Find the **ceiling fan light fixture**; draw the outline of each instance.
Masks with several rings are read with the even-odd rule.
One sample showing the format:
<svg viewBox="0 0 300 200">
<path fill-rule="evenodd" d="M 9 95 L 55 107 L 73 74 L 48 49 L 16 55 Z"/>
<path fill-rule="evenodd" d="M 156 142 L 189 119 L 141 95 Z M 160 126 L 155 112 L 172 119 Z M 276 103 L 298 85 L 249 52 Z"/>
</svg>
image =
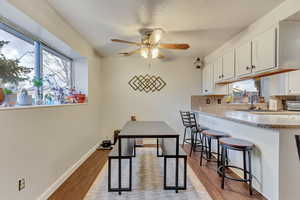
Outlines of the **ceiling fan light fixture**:
<svg viewBox="0 0 300 200">
<path fill-rule="evenodd" d="M 151 55 L 152 59 L 154 59 L 158 57 L 159 53 L 159 49 L 157 48 L 152 48 L 151 51 Z"/>
<path fill-rule="evenodd" d="M 147 58 L 148 58 L 149 54 L 149 49 L 145 47 L 141 48 L 141 51 L 140 52 L 142 57 Z"/>
<path fill-rule="evenodd" d="M 153 31 L 152 37 L 153 37 L 152 41 L 155 45 L 156 44 L 161 40 L 162 34 L 163 33 L 162 29 L 157 29 Z"/>
</svg>

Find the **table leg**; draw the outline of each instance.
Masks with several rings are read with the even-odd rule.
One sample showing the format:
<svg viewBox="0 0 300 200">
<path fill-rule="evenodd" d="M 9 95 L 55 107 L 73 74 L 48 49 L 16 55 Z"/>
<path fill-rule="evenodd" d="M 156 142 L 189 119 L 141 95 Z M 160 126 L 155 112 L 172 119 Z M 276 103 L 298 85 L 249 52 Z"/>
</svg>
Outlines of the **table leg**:
<svg viewBox="0 0 300 200">
<path fill-rule="evenodd" d="M 178 167 L 179 163 L 179 157 L 178 159 L 179 151 L 179 136 L 177 136 L 176 139 L 176 174 L 175 176 L 176 180 L 175 178 L 176 193 L 178 193 L 178 186 L 179 166 Z"/>
<path fill-rule="evenodd" d="M 122 162 L 121 158 L 122 150 L 121 152 L 122 147 L 121 142 L 122 141 L 120 137 L 119 138 L 119 144 L 118 142 L 119 148 L 119 158 L 118 163 L 119 161 L 118 166 L 118 173 L 119 171 L 118 176 L 119 183 L 118 181 L 119 190 L 121 190 L 122 185 L 121 184 L 121 180 L 122 182 L 121 177 L 121 160 Z M 119 195 L 121 195 L 121 191 L 119 191 Z"/>
</svg>

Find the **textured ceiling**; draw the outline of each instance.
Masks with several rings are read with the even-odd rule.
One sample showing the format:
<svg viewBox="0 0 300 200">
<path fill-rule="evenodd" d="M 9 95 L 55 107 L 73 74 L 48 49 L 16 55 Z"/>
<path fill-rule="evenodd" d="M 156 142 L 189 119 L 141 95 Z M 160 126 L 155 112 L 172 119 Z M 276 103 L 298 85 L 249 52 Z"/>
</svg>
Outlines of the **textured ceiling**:
<svg viewBox="0 0 300 200">
<path fill-rule="evenodd" d="M 118 52 L 122 52 L 135 49 L 135 47 L 122 44 L 118 44 L 110 42 L 111 37 L 133 41 L 140 41 L 138 30 L 143 27 L 162 27 L 166 32 L 163 36 L 162 42 L 175 43 L 185 42 L 190 44 L 191 48 L 186 51 L 177 51 L 163 50 L 164 54 L 170 56 L 199 56 L 203 57 L 218 47 L 238 33 L 247 26 L 280 4 L 283 0 L 83 0 L 48 0 L 51 6 L 64 18 L 94 46 L 102 56 L 116 56 Z"/>
</svg>

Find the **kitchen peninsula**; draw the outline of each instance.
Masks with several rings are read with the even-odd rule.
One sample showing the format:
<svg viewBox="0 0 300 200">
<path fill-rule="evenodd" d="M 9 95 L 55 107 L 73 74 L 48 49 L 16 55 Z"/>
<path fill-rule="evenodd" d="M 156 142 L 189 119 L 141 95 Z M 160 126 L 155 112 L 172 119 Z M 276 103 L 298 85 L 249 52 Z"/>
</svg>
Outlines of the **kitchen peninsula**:
<svg viewBox="0 0 300 200">
<path fill-rule="evenodd" d="M 281 199 L 298 199 L 300 195 L 299 185 L 300 175 L 300 164 L 295 139 L 295 135 L 300 134 L 300 114 L 297 112 L 293 114 L 292 112 L 261 112 L 226 110 L 217 106 L 206 110 L 202 109 L 198 109 L 197 114 L 199 123 L 207 128 L 225 132 L 236 138 L 244 139 L 255 143 L 255 148 L 252 159 L 253 167 L 254 180 L 253 184 L 254 188 L 263 194 L 268 199 L 276 200 Z M 242 166 L 242 154 L 234 152 L 229 152 L 229 159 L 231 164 Z"/>
</svg>

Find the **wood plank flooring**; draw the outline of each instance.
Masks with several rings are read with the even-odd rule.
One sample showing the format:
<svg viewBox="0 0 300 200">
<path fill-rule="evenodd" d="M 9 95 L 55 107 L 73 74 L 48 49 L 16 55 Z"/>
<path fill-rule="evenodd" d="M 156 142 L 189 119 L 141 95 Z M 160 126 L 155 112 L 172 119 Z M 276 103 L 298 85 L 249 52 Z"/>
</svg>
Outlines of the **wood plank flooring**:
<svg viewBox="0 0 300 200">
<path fill-rule="evenodd" d="M 50 196 L 49 200 L 82 200 L 95 180 L 97 176 L 103 167 L 107 160 L 107 158 L 109 151 L 100 150 L 96 150 L 70 177 Z"/>
<path fill-rule="evenodd" d="M 221 181 L 219 176 L 216 172 L 217 168 L 216 163 L 203 161 L 203 166 L 200 166 L 200 153 L 196 152 L 197 153 L 193 153 L 191 157 L 189 157 L 188 162 L 190 166 L 194 171 L 211 196 L 215 200 L 267 200 L 262 195 L 255 191 L 251 197 L 249 194 L 248 185 L 245 183 L 234 181 L 226 180 L 225 184 L 225 188 L 223 191 L 220 186 L 220 181 Z M 184 149 L 188 154 L 190 151 L 190 145 L 184 145 Z M 238 178 L 237 175 L 231 174 L 232 177 Z"/>
<path fill-rule="evenodd" d="M 248 187 L 243 183 L 232 181 L 227 181 L 225 185 L 225 190 L 220 189 L 220 178 L 216 172 L 216 167 L 215 163 L 208 163 L 204 162 L 202 167 L 199 166 L 199 156 L 197 152 L 190 158 L 189 156 L 188 162 L 191 167 L 200 180 L 206 188 L 211 196 L 215 200 L 266 200 L 263 196 L 255 192 L 253 196 L 250 196 L 248 192 Z M 74 173 L 71 177 L 70 176 L 48 200 L 79 200 L 83 199 L 85 195 L 101 170 L 107 160 L 108 151 L 96 150 Z M 185 151 L 189 152 L 189 145 L 184 146 Z M 150 145 L 146 145 L 149 147 Z"/>
</svg>

